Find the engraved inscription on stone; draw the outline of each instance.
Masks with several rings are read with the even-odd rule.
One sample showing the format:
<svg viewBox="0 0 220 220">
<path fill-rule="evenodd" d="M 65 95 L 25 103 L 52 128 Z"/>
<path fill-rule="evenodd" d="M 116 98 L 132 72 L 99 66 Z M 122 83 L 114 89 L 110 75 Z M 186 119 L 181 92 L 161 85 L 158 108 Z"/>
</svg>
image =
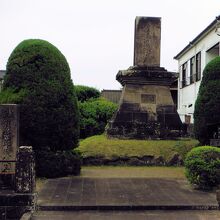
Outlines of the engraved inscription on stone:
<svg viewBox="0 0 220 220">
<path fill-rule="evenodd" d="M 141 94 L 141 103 L 157 104 L 156 103 L 156 95 L 152 94 Z"/>
<path fill-rule="evenodd" d="M 13 105 L 7 104 L 9 105 L 0 105 L 0 160 L 3 161 L 15 160 L 16 158 L 17 149 L 18 145 L 18 107 L 17 105 Z M 0 173 L 14 173 L 15 171 L 15 165 L 14 163 L 6 162 L 1 162 L 0 165 Z"/>
<path fill-rule="evenodd" d="M 160 66 L 160 52 L 161 30 L 161 18 L 153 17 L 136 17 L 135 24 L 135 29 L 134 50 L 134 66 Z"/>
</svg>

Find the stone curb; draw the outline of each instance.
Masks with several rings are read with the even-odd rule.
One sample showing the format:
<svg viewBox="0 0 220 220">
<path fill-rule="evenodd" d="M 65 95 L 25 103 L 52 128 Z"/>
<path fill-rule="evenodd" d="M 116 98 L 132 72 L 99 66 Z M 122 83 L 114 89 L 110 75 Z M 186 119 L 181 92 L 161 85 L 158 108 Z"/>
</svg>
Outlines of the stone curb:
<svg viewBox="0 0 220 220">
<path fill-rule="evenodd" d="M 106 211 L 126 211 L 143 210 L 141 211 L 148 210 L 219 210 L 219 206 L 215 205 L 142 205 L 144 206 L 138 205 L 130 205 L 132 206 L 126 205 L 112 206 L 106 205 L 84 206 L 76 206 L 66 205 L 61 206 L 57 205 L 39 205 L 37 210 L 44 211 L 83 211 L 87 210 Z"/>
</svg>

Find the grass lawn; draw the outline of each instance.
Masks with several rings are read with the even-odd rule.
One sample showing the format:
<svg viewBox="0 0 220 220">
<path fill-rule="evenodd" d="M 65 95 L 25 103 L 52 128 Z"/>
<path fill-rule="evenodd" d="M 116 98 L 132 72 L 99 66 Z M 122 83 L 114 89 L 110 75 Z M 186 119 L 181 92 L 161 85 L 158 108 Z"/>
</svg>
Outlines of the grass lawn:
<svg viewBox="0 0 220 220">
<path fill-rule="evenodd" d="M 169 160 L 173 155 L 177 153 L 184 159 L 187 152 L 197 145 L 198 145 L 198 141 L 193 139 L 169 140 L 129 140 L 109 139 L 104 135 L 96 135 L 98 136 L 93 136 L 85 139 L 80 142 L 80 146 L 77 148 L 81 153 L 84 158 L 92 156 L 101 156 L 107 158 L 109 158 L 121 156 L 121 157 L 126 156 L 130 157 L 131 156 L 138 156 L 143 157 L 141 156 L 151 155 L 157 157 L 162 156 L 165 160 Z"/>
</svg>

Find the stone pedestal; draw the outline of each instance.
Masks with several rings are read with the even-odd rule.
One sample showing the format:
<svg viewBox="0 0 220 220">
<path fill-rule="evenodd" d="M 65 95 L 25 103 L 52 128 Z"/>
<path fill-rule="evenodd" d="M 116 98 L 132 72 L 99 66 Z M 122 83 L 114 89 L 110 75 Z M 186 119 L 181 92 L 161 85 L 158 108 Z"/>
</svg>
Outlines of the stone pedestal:
<svg viewBox="0 0 220 220">
<path fill-rule="evenodd" d="M 28 193 L 16 193 L 13 191 L 1 191 L 0 196 L 0 219 L 11 219 L 15 220 L 16 219 L 20 219 L 22 215 L 26 212 L 31 211 L 36 209 L 36 201 L 37 197 L 36 194 Z"/>
<path fill-rule="evenodd" d="M 119 105 L 119 108 L 108 125 L 107 130 L 107 135 L 110 137 L 138 139 L 170 139 L 178 137 L 181 135 L 182 124 L 176 109 L 171 95 L 170 88 L 171 84 L 177 79 L 177 73 L 169 72 L 164 68 L 160 66 L 160 30 L 161 18 L 144 17 L 137 17 L 135 23 L 135 38 L 134 61 L 134 65 L 128 69 L 119 71 L 116 78 L 122 85 L 123 89 Z"/>
<path fill-rule="evenodd" d="M 118 111 L 116 113 L 113 117 L 108 126 L 107 131 L 108 136 L 129 139 L 129 138 L 140 139 L 172 139 L 180 136 L 181 132 L 182 124 L 172 99 L 170 91 L 170 85 L 176 77 L 175 73 L 167 72 L 164 68 L 152 67 L 132 67 L 125 71 L 119 71 L 116 78 L 123 85 L 123 89 Z"/>
</svg>

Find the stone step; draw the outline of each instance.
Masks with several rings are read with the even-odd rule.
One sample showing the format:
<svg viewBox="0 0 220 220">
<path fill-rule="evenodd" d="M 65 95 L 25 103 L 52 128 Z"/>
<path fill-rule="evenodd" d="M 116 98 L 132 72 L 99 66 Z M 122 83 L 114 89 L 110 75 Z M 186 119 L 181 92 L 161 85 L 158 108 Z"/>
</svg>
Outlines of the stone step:
<svg viewBox="0 0 220 220">
<path fill-rule="evenodd" d="M 211 205 L 87 205 L 89 206 L 83 205 L 76 205 L 78 206 L 70 205 L 40 205 L 36 208 L 41 211 L 134 211 L 155 210 L 219 210 L 219 208 L 217 205 L 213 205 L 209 204 Z"/>
<path fill-rule="evenodd" d="M 65 219 L 72 220 L 123 220 L 132 220 L 136 219 L 141 220 L 187 220 L 220 220 L 220 211 L 185 211 L 187 210 L 182 211 L 178 211 L 39 211 L 34 214 L 31 219 L 34 220 L 61 220 Z M 24 220 L 30 220 L 25 218 Z"/>
</svg>

